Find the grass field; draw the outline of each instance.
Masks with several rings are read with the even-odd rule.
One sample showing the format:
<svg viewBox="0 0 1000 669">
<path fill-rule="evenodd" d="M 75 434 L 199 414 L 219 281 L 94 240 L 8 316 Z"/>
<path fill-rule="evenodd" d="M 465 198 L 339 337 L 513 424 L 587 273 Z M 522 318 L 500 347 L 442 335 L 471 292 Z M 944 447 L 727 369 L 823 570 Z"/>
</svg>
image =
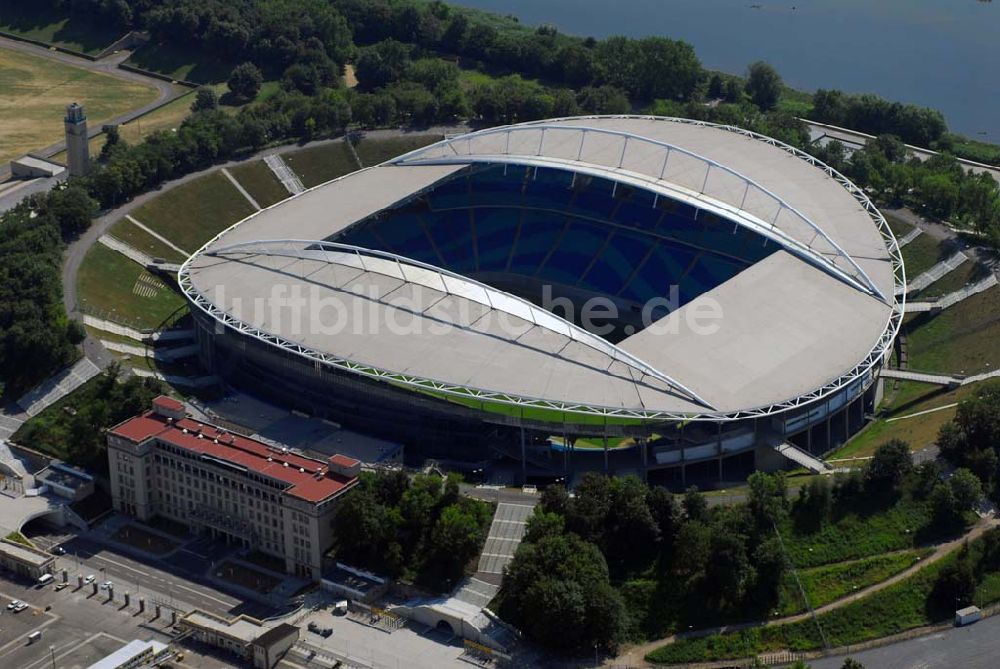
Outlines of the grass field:
<svg viewBox="0 0 1000 669">
<path fill-rule="evenodd" d="M 882 211 L 883 214 L 891 230 L 895 236 L 900 237 L 904 236 L 913 229 L 912 225 L 901 218 L 887 211 Z"/>
<path fill-rule="evenodd" d="M 0 30 L 87 54 L 96 54 L 125 34 L 103 21 L 90 21 L 78 14 L 67 18 L 64 11 L 60 11 L 53 7 L 52 3 L 45 0 L 32 2 L 16 2 L 16 11 L 12 11 L 15 0 L 0 0 Z"/>
<path fill-rule="evenodd" d="M 923 300 L 937 298 L 960 289 L 967 285 L 987 276 L 989 269 L 973 260 L 969 260 L 958 267 L 924 289 L 915 294 L 916 299 Z"/>
<path fill-rule="evenodd" d="M 421 147 L 426 146 L 442 139 L 442 135 L 426 134 L 375 140 L 363 138 L 355 144 L 355 149 L 364 167 L 375 165 Z"/>
<path fill-rule="evenodd" d="M 121 219 L 112 226 L 109 231 L 110 235 L 155 258 L 162 258 L 170 262 L 181 263 L 187 258 L 161 241 L 135 225 L 126 219 Z"/>
<path fill-rule="evenodd" d="M 240 63 L 213 56 L 208 56 L 186 45 L 149 42 L 134 52 L 127 62 L 130 65 L 171 77 L 175 79 L 207 84 L 221 83 L 227 80 L 233 68 Z"/>
<path fill-rule="evenodd" d="M 266 164 L 261 160 L 253 160 L 229 169 L 234 178 L 241 184 L 262 207 L 267 207 L 289 197 L 289 193 Z"/>
<path fill-rule="evenodd" d="M 646 660 L 658 663 L 696 662 L 741 657 L 786 649 L 807 650 L 819 648 L 824 644 L 817 629 L 817 622 L 822 628 L 826 642 L 833 648 L 883 637 L 946 619 L 948 614 L 929 610 L 928 601 L 941 570 L 957 558 L 954 552 L 901 581 L 863 598 L 819 615 L 816 622 L 808 618 L 799 622 L 751 629 L 743 632 L 715 635 L 694 639 L 683 639 L 657 649 L 647 655 Z M 974 598 L 979 607 L 994 602 L 1000 595 L 1000 573 L 988 572 L 979 577 Z M 973 556 L 981 550 L 982 539 L 970 543 Z"/>
<path fill-rule="evenodd" d="M 100 244 L 93 244 L 80 267 L 77 279 L 78 296 L 81 309 L 99 316 L 110 315 L 111 319 L 139 329 L 157 327 L 185 304 L 182 297 L 165 285 L 165 280 L 154 276 L 132 260 Z"/>
<path fill-rule="evenodd" d="M 909 367 L 919 370 L 947 372 L 957 374 L 975 374 L 997 369 L 1000 364 L 1000 287 L 993 288 L 973 296 L 934 316 L 924 316 L 909 322 L 906 326 L 909 350 Z"/>
<path fill-rule="evenodd" d="M 138 220 L 186 251 L 193 252 L 222 230 L 254 212 L 252 206 L 221 172 L 217 171 L 175 188 L 143 205 L 132 214 Z"/>
<path fill-rule="evenodd" d="M 283 158 L 290 168 L 297 174 L 304 185 L 308 188 L 321 184 L 338 177 L 360 169 L 344 142 L 338 141 L 314 147 L 307 148 L 284 154 Z"/>
<path fill-rule="evenodd" d="M 157 96 L 154 88 L 74 67 L 46 58 L 0 49 L 0 163 L 6 162 L 31 150 L 39 149 L 63 138 L 63 120 L 66 103 L 75 101 L 85 105 L 89 126 L 95 127 L 117 115 L 150 102 Z"/>
<path fill-rule="evenodd" d="M 907 279 L 912 280 L 941 260 L 948 254 L 942 251 L 940 241 L 928 234 L 922 234 L 901 249 Z"/>
<path fill-rule="evenodd" d="M 930 520 L 930 512 L 925 503 L 904 499 L 892 507 L 866 515 L 850 514 L 832 523 L 826 523 L 816 532 L 795 532 L 790 518 L 779 525 L 788 557 L 796 567 L 803 569 L 870 557 L 890 552 L 914 548 L 918 543 L 928 540 L 920 531 Z"/>
<path fill-rule="evenodd" d="M 814 609 L 828 604 L 852 593 L 883 581 L 913 565 L 917 561 L 929 555 L 934 549 L 925 549 L 900 551 L 827 566 L 798 570 L 798 576 L 811 605 Z M 802 613 L 806 608 L 793 575 L 788 573 L 780 595 L 781 599 L 777 608 L 780 617 Z"/>
</svg>

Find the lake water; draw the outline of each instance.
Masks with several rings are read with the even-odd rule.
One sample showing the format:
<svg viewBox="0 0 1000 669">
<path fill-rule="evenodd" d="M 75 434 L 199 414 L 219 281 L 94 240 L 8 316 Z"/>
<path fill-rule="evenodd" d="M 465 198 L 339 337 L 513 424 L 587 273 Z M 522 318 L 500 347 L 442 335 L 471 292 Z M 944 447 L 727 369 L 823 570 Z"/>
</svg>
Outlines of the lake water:
<svg viewBox="0 0 1000 669">
<path fill-rule="evenodd" d="M 617 34 L 632 36 L 660 35 L 691 42 L 707 68 L 741 74 L 752 60 L 766 60 L 775 66 L 788 84 L 801 89 L 836 88 L 853 92 L 873 92 L 889 99 L 920 104 L 942 110 L 952 130 L 983 140 L 1000 143 L 1000 4 L 970 0 L 789 0 L 779 3 L 755 0 L 455 0 L 459 4 L 519 17 L 525 25 L 552 24 L 565 33 L 601 38 Z"/>
</svg>

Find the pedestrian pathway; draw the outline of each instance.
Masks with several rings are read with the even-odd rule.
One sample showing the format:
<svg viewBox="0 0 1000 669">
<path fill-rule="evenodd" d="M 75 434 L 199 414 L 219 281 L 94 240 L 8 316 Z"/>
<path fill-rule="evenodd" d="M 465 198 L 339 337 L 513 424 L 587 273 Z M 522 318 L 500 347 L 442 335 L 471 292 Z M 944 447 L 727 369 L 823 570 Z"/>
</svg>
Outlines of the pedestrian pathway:
<svg viewBox="0 0 1000 669">
<path fill-rule="evenodd" d="M 101 331 L 141 342 L 170 342 L 194 340 L 194 329 L 171 329 L 160 331 L 140 331 L 133 328 L 87 314 L 84 314 L 82 318 L 84 325 Z"/>
<path fill-rule="evenodd" d="M 141 229 L 176 251 L 186 257 L 190 255 L 190 253 L 176 245 L 168 239 L 162 236 L 144 224 L 139 221 L 130 214 L 126 214 L 125 218 L 132 223 Z"/>
<path fill-rule="evenodd" d="M 288 166 L 280 155 L 276 154 L 271 154 L 264 157 L 264 162 L 271 170 L 290 194 L 295 195 L 305 191 L 305 187 L 299 178 Z"/>
<path fill-rule="evenodd" d="M 906 286 L 907 294 L 915 293 L 927 287 L 964 263 L 970 258 L 961 251 L 958 251 L 951 256 L 938 263 L 915 278 Z"/>
<path fill-rule="evenodd" d="M 134 368 L 130 371 L 136 376 L 150 378 L 156 378 L 171 385 L 199 388 L 210 387 L 219 384 L 221 380 L 216 376 L 212 375 L 194 376 L 185 376 L 169 374 L 164 374 L 144 368 Z"/>
<path fill-rule="evenodd" d="M 221 168 L 222 173 L 232 184 L 256 210 L 261 210 L 262 208 L 246 189 L 236 180 L 226 167 Z"/>
<path fill-rule="evenodd" d="M 73 365 L 61 371 L 32 390 L 18 400 L 18 405 L 30 416 L 34 416 L 82 385 L 99 373 L 100 369 L 88 359 L 84 358 Z"/>
<path fill-rule="evenodd" d="M 154 259 L 150 256 L 141 251 L 110 235 L 106 234 L 98 238 L 98 242 L 106 247 L 119 253 L 139 264 L 145 267 L 154 263 Z"/>
<path fill-rule="evenodd" d="M 899 248 L 902 248 L 908 244 L 913 241 L 923 233 L 922 229 L 918 227 L 914 227 L 913 229 L 904 236 L 898 240 L 898 244 Z"/>
</svg>

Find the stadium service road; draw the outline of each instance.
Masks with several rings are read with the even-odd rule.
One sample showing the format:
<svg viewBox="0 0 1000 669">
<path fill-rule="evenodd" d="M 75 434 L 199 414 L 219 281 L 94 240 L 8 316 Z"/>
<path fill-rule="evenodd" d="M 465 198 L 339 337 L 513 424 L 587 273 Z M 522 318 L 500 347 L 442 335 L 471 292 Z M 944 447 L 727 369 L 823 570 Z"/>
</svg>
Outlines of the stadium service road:
<svg viewBox="0 0 1000 669">
<path fill-rule="evenodd" d="M 851 657 L 867 667 L 877 667 L 881 669 L 950 669 L 955 666 L 964 669 L 993 669 L 998 666 L 1000 655 L 1000 616 L 992 616 L 970 626 L 952 629 L 886 646 L 852 654 Z M 808 663 L 815 669 L 840 669 L 844 656 L 812 660 Z"/>
</svg>

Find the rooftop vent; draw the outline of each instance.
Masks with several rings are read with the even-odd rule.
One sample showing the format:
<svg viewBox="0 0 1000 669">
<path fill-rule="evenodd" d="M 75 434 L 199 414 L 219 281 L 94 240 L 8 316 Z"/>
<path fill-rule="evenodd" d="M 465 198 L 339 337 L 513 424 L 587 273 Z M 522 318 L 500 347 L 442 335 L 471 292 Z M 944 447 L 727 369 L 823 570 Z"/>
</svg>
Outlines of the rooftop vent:
<svg viewBox="0 0 1000 669">
<path fill-rule="evenodd" d="M 188 434 L 189 432 L 187 428 L 183 428 L 182 432 L 184 433 L 182 434 Z"/>
</svg>

